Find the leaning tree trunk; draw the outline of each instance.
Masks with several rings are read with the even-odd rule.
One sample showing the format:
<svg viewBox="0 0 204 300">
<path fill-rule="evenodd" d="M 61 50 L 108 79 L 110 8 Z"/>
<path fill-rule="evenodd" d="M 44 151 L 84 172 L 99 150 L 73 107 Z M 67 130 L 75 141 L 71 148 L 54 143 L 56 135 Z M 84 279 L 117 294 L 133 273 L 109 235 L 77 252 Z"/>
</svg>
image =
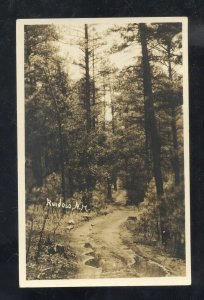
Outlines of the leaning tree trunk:
<svg viewBox="0 0 204 300">
<path fill-rule="evenodd" d="M 163 180 L 161 168 L 161 154 L 160 156 L 161 150 L 160 139 L 157 128 L 154 107 L 152 87 L 152 83 L 151 74 L 147 44 L 147 26 L 142 22 L 139 26 L 140 38 L 142 50 L 143 79 L 144 94 L 144 98 L 145 104 L 144 103 L 145 113 L 145 119 L 148 125 L 149 134 L 150 138 L 150 147 L 152 155 L 153 165 L 153 174 L 155 179 L 156 189 L 158 199 L 159 209 L 158 213 L 159 231 L 160 233 L 158 238 L 164 242 L 164 234 L 166 230 L 164 225 L 165 219 L 165 206 L 163 198 Z"/>
</svg>

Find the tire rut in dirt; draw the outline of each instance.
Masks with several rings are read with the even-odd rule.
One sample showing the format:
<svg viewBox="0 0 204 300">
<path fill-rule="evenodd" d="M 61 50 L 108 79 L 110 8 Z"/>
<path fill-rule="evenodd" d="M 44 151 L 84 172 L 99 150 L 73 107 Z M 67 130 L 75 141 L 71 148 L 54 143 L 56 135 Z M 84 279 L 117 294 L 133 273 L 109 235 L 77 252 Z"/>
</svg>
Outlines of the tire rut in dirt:
<svg viewBox="0 0 204 300">
<path fill-rule="evenodd" d="M 87 257 L 87 258 L 84 262 L 84 264 L 95 268 L 99 268 L 100 266 L 100 260 L 95 253 L 93 248 L 91 244 L 89 243 L 85 243 L 84 246 L 84 248 L 89 249 L 84 255 L 88 256 Z"/>
</svg>

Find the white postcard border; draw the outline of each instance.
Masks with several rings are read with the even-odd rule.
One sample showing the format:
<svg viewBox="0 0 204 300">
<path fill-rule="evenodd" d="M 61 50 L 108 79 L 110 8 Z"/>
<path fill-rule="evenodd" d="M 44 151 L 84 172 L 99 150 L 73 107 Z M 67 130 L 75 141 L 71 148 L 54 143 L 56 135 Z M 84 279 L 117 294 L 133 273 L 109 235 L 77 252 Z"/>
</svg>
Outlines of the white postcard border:
<svg viewBox="0 0 204 300">
<path fill-rule="evenodd" d="M 17 76 L 17 133 L 18 143 L 17 147 L 18 151 L 18 212 L 19 248 L 19 281 L 20 287 L 66 287 L 121 286 L 166 286 L 191 285 L 191 255 L 190 232 L 190 177 L 189 154 L 189 102 L 188 79 L 188 21 L 187 17 L 143 17 L 141 18 L 92 18 L 48 19 L 23 19 L 17 20 L 16 33 L 16 40 Z M 69 279 L 47 280 L 26 280 L 26 250 L 25 205 L 25 133 L 24 135 L 25 125 L 24 96 L 24 25 L 48 24 L 85 23 L 89 24 L 100 23 L 105 23 L 103 22 L 116 24 L 137 22 L 138 23 L 172 23 L 177 22 L 182 23 L 183 67 L 183 97 L 184 127 L 184 154 L 185 194 L 185 227 L 186 249 L 186 276 L 182 277 L 161 277 L 129 278 L 86 279 Z"/>
</svg>

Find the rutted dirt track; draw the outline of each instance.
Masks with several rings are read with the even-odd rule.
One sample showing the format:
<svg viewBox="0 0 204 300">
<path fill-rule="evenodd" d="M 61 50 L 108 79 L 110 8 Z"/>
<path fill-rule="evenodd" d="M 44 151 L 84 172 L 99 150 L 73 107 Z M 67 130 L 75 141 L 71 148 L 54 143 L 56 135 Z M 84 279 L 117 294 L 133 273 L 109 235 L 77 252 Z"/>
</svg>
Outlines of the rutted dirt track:
<svg viewBox="0 0 204 300">
<path fill-rule="evenodd" d="M 130 266 L 134 263 L 134 253 L 124 245 L 120 237 L 120 227 L 125 221 L 130 214 L 130 210 L 126 209 L 118 209 L 112 213 L 98 217 L 94 220 L 89 221 L 77 228 L 72 235 L 72 247 L 74 248 L 79 261 L 79 271 L 78 278 L 87 278 L 108 277 L 127 276 L 127 268 L 131 272 Z M 135 273 L 130 275 L 135 276 Z"/>
<path fill-rule="evenodd" d="M 126 241 L 131 239 L 130 234 L 124 225 L 125 222 L 129 216 L 136 217 L 138 212 L 131 207 L 123 206 L 113 207 L 113 211 L 105 215 L 97 217 L 93 220 L 90 220 L 82 224 L 72 232 L 71 241 L 72 241 L 71 246 L 75 251 L 78 261 L 78 273 L 75 278 L 97 278 L 132 277 L 155 276 L 166 276 L 170 275 L 168 270 L 163 266 L 155 262 L 144 258 L 138 248 L 138 252 L 132 249 L 128 243 L 124 241 L 124 235 Z"/>
</svg>

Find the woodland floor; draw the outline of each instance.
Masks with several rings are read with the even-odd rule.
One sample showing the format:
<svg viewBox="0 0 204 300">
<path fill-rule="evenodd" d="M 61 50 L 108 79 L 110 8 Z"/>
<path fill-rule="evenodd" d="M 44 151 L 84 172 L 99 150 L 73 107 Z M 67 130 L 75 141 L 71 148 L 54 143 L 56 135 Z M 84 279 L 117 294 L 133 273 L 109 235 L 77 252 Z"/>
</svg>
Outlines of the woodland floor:
<svg viewBox="0 0 204 300">
<path fill-rule="evenodd" d="M 160 248 L 137 242 L 133 234 L 134 232 L 128 229 L 126 225 L 128 217 L 132 218 L 137 217 L 138 209 L 134 206 L 126 206 L 125 203 L 124 191 L 115 194 L 114 204 L 107 206 L 107 214 L 100 215 L 88 221 L 81 223 L 72 233 L 70 239 L 70 245 L 77 258 L 78 266 L 78 270 L 75 278 L 95 278 L 150 277 L 177 276 L 185 276 L 185 262 L 180 259 L 173 258 Z"/>
<path fill-rule="evenodd" d="M 70 231 L 63 230 L 57 238 L 60 243 L 67 249 L 68 257 L 62 259 L 59 254 L 49 255 L 42 251 L 40 263 L 37 269 L 31 262 L 28 268 L 29 279 L 74 278 L 108 278 L 153 277 L 176 276 L 185 276 L 185 261 L 172 257 L 160 247 L 138 240 L 134 230 L 131 230 L 131 226 L 127 226 L 128 222 L 135 222 L 139 209 L 135 206 L 126 206 L 125 191 L 120 189 L 119 191 L 113 193 L 114 203 L 107 205 L 105 210 L 97 212 L 98 214 L 91 212 L 87 214 L 66 214 L 60 228 L 65 227 L 70 219 L 74 220 L 74 228 Z M 47 267 L 48 261 L 50 261 L 48 268 Z"/>
</svg>

